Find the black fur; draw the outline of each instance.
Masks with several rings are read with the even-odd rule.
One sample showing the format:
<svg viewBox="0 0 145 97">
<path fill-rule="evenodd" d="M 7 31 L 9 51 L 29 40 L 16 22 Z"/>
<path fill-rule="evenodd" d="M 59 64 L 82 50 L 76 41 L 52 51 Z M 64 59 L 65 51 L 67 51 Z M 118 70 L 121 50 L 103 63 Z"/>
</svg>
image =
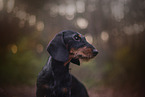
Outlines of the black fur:
<svg viewBox="0 0 145 97">
<path fill-rule="evenodd" d="M 92 49 L 96 49 L 86 41 L 84 37 L 83 38 L 82 36 L 80 41 L 76 41 L 73 39 L 73 35 L 78 34 L 80 33 L 68 30 L 65 31 L 63 31 L 57 34 L 54 39 L 50 42 L 47 49 L 50 55 L 50 56 L 46 64 L 43 68 L 41 72 L 39 73 L 37 81 L 37 89 L 36 96 L 39 97 L 89 97 L 87 92 L 86 89 L 82 83 L 77 80 L 74 76 L 69 73 L 69 67 L 70 61 L 65 67 L 64 64 L 69 58 L 69 52 L 70 48 L 75 48 L 77 49 L 84 46 L 88 46 L 92 48 Z M 79 65 L 80 65 L 79 59 L 72 59 L 71 62 L 76 64 Z"/>
</svg>

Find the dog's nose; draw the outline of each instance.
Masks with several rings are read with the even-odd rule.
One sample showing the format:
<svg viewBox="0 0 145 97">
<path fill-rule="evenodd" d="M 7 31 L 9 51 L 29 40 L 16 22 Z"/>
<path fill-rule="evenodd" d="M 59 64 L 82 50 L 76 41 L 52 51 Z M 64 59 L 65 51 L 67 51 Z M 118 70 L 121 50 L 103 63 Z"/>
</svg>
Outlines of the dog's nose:
<svg viewBox="0 0 145 97">
<path fill-rule="evenodd" d="M 98 53 L 99 52 L 95 49 L 93 49 L 93 56 L 96 56 Z"/>
</svg>

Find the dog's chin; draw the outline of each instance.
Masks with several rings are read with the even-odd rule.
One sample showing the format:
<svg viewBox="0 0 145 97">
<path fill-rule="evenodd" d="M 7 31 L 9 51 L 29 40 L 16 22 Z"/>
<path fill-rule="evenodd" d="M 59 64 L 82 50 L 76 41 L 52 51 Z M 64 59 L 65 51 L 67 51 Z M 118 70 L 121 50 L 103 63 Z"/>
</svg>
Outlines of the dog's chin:
<svg viewBox="0 0 145 97">
<path fill-rule="evenodd" d="M 79 55 L 75 58 L 80 59 L 83 61 L 88 61 L 94 57 L 88 57 L 80 55 Z"/>
<path fill-rule="evenodd" d="M 91 59 L 89 58 L 81 58 L 79 59 L 85 62 L 87 62 Z"/>
</svg>

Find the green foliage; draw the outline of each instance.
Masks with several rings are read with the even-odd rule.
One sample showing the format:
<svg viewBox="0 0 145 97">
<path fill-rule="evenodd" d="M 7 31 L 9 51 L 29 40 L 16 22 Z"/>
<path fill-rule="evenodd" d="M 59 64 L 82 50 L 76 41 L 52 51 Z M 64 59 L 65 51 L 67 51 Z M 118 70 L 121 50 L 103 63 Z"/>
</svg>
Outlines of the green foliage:
<svg viewBox="0 0 145 97">
<path fill-rule="evenodd" d="M 1 75 L 0 73 L 1 78 L 0 83 L 5 84 L 32 84 L 30 85 L 35 84 L 36 78 L 39 71 L 42 66 L 41 64 L 43 63 L 41 58 L 35 56 L 35 54 L 31 51 L 26 51 L 28 52 L 23 52 L 15 54 L 15 55 L 11 53 L 9 54 L 7 54 L 7 59 L 9 59 L 9 60 L 0 65 L 0 67 Z"/>
<path fill-rule="evenodd" d="M 0 57 L 4 59 L 2 61 L 1 59 L 0 70 L 0 78 L 1 76 L 0 84 L 4 85 L 8 84 L 12 85 L 17 84 L 25 84 L 34 85 L 36 82 L 36 80 L 38 73 L 41 69 L 44 64 L 45 64 L 46 60 L 46 54 L 43 54 L 43 52 L 40 54 L 36 52 L 36 44 L 37 40 L 35 40 L 31 37 L 22 37 L 18 42 L 16 45 L 17 47 L 15 54 L 11 49 L 12 49 L 10 45 L 7 50 L 9 50 L 4 54 L 6 55 L 1 55 Z"/>
</svg>

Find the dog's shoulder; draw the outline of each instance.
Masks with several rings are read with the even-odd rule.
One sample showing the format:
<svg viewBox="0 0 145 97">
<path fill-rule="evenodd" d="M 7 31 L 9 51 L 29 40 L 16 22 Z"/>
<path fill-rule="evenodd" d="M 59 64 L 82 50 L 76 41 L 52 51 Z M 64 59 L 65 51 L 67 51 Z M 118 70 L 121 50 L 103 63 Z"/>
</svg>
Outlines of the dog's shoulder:
<svg viewBox="0 0 145 97">
<path fill-rule="evenodd" d="M 52 65 L 51 67 L 52 60 L 51 56 L 50 56 L 47 62 L 43 68 L 42 69 L 38 76 L 38 79 L 49 79 L 50 76 L 51 78 L 52 69 Z"/>
</svg>

